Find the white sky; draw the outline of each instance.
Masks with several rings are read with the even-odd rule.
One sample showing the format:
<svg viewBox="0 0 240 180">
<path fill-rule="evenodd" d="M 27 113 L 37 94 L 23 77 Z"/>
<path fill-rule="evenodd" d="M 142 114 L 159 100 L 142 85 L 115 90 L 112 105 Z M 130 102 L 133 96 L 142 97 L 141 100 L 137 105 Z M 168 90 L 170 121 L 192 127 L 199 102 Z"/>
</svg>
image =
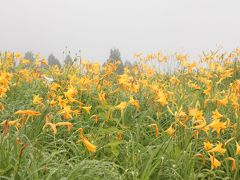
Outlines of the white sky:
<svg viewBox="0 0 240 180">
<path fill-rule="evenodd" d="M 146 53 L 161 50 L 172 52 L 178 51 L 193 54 L 200 54 L 202 50 L 214 49 L 219 44 L 223 45 L 227 51 L 240 46 L 240 0 L 0 0 L 0 51 L 6 50 L 24 52 L 31 49 L 35 53 L 39 52 L 46 58 L 51 51 L 62 60 L 62 51 L 67 45 L 73 54 L 81 49 L 83 57 L 91 60 L 103 62 L 109 55 L 110 48 L 114 47 L 119 48 L 122 55 L 123 60 L 127 59 L 132 60 L 135 52 L 141 51 Z"/>
</svg>

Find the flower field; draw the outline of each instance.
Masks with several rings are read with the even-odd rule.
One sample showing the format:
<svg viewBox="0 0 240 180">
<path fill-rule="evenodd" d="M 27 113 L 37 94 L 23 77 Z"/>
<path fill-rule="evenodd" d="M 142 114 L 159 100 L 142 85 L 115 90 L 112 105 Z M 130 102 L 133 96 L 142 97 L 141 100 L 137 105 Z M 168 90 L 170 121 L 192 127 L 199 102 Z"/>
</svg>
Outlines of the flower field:
<svg viewBox="0 0 240 180">
<path fill-rule="evenodd" d="M 105 66 L 85 60 L 78 61 L 61 67 L 48 65 L 46 61 L 37 54 L 34 61 L 22 58 L 21 54 L 9 52 L 0 54 L 0 179 L 135 179 L 192 179 L 240 179 L 240 119 L 239 115 L 240 107 L 240 49 L 238 48 L 230 52 L 213 51 L 203 54 L 195 63 L 185 54 L 175 54 L 170 57 L 158 52 L 144 55 L 140 53 L 135 54 L 136 64 L 130 68 L 125 67 L 123 74 L 116 73 L 118 62 L 105 64 Z M 168 63 L 178 64 L 174 71 L 162 73 L 158 69 Z"/>
</svg>

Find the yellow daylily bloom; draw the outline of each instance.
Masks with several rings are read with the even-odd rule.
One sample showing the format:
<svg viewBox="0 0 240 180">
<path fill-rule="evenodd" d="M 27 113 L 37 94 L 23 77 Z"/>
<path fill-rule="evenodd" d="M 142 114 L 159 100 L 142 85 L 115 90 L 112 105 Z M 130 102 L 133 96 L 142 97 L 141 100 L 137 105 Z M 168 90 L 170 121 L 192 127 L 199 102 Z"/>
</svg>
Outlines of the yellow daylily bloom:
<svg viewBox="0 0 240 180">
<path fill-rule="evenodd" d="M 65 97 L 71 102 L 74 102 L 75 101 L 75 97 L 77 93 L 77 92 L 76 88 L 72 86 L 68 86 L 68 88 L 67 92 L 64 92 Z"/>
<path fill-rule="evenodd" d="M 208 152 L 213 153 L 217 152 L 223 154 L 227 151 L 226 150 L 225 148 L 222 148 L 222 143 L 220 142 L 218 142 L 217 146 L 208 151 Z"/>
<path fill-rule="evenodd" d="M 231 170 L 234 171 L 236 170 L 236 160 L 234 158 L 230 157 L 226 158 L 226 160 L 228 160 L 232 161 L 232 163 Z"/>
<path fill-rule="evenodd" d="M 92 106 L 86 106 L 81 108 L 84 109 L 89 115 L 90 113 L 90 111 Z"/>
<path fill-rule="evenodd" d="M 39 95 L 35 95 L 33 98 L 33 104 L 37 104 L 38 105 L 42 103 L 43 98 L 39 97 Z"/>
<path fill-rule="evenodd" d="M 68 130 L 69 134 L 71 130 L 71 129 L 73 126 L 74 125 L 70 122 L 59 122 L 55 124 L 57 126 L 55 127 L 60 126 L 67 126 Z"/>
<path fill-rule="evenodd" d="M 238 142 L 236 142 L 236 155 L 240 155 L 240 146 Z"/>
<path fill-rule="evenodd" d="M 18 60 L 19 59 L 22 57 L 21 53 L 16 53 L 15 56 Z"/>
<path fill-rule="evenodd" d="M 50 86 L 50 89 L 53 91 L 55 91 L 61 87 L 58 83 L 53 82 Z"/>
<path fill-rule="evenodd" d="M 204 119 L 202 120 L 198 120 L 194 122 L 195 127 L 194 125 L 192 128 L 195 129 L 203 129 L 206 125 L 206 120 Z M 196 123 L 197 125 L 195 125 Z"/>
<path fill-rule="evenodd" d="M 30 64 L 30 60 L 26 59 L 23 59 L 19 62 L 24 65 Z"/>
<path fill-rule="evenodd" d="M 17 120 L 7 121 L 9 120 L 4 120 L 4 121 L 0 123 L 1 126 L 3 126 L 3 130 L 5 133 L 5 135 L 8 131 L 8 127 L 12 126 L 16 126 L 14 127 L 18 130 L 19 127 L 21 127 L 21 124 L 19 123 L 20 119 L 15 119 Z"/>
<path fill-rule="evenodd" d="M 106 101 L 106 94 L 103 92 L 99 93 L 98 92 L 98 97 L 100 102 L 102 103 Z"/>
<path fill-rule="evenodd" d="M 155 128 L 155 136 L 158 137 L 159 135 L 159 129 L 157 124 L 150 124 L 149 126 L 153 128 Z"/>
<path fill-rule="evenodd" d="M 212 118 L 213 120 L 217 120 L 223 117 L 223 115 L 219 113 L 217 109 L 213 112 L 212 113 Z"/>
<path fill-rule="evenodd" d="M 89 152 L 96 152 L 96 146 L 91 143 L 87 140 L 88 139 L 84 137 L 84 138 L 81 139 L 81 140 L 86 148 L 87 148 Z"/>
<path fill-rule="evenodd" d="M 211 169 L 215 169 L 219 167 L 220 165 L 221 167 L 221 162 L 214 157 L 214 156 L 209 154 L 211 163 Z"/>
<path fill-rule="evenodd" d="M 122 140 L 122 133 L 121 132 L 117 132 L 117 140 L 120 140 L 118 141 Z"/>
<path fill-rule="evenodd" d="M 80 138 L 84 145 L 88 150 L 90 152 L 96 152 L 96 148 L 97 148 L 94 144 L 90 143 L 86 137 L 84 137 L 83 133 L 83 129 L 81 128 L 79 128 L 78 131 L 80 134 Z"/>
<path fill-rule="evenodd" d="M 15 113 L 15 114 L 28 115 L 37 116 L 41 115 L 41 113 L 36 111 L 30 110 L 20 110 L 16 112 Z"/>
<path fill-rule="evenodd" d="M 166 131 L 170 136 L 174 136 L 175 132 L 175 130 L 172 126 L 172 124 Z"/>
<path fill-rule="evenodd" d="M 228 98 L 227 97 L 223 99 L 218 99 L 216 100 L 218 105 L 221 106 L 226 106 L 228 103 Z"/>
<path fill-rule="evenodd" d="M 220 120 L 219 119 L 215 119 L 214 121 L 213 119 L 213 122 L 207 126 L 213 129 L 212 131 L 214 132 L 215 130 L 219 135 L 220 133 L 220 131 L 223 130 L 224 132 L 224 129 L 228 128 L 226 126 L 226 122 L 220 122 Z"/>
<path fill-rule="evenodd" d="M 130 102 L 130 104 L 135 106 L 138 111 L 140 107 L 140 105 L 138 100 L 134 100 L 132 96 L 130 96 L 129 104 Z"/>
<path fill-rule="evenodd" d="M 115 106 L 115 108 L 120 110 L 123 111 L 127 106 L 127 102 L 121 102 L 119 105 Z"/>
<path fill-rule="evenodd" d="M 168 104 L 167 99 L 165 93 L 161 90 L 160 89 L 157 95 L 157 99 L 154 101 L 160 103 L 162 107 L 163 106 L 164 106 Z"/>
<path fill-rule="evenodd" d="M 204 142 L 204 149 L 207 151 L 211 149 L 212 149 L 213 145 L 207 140 L 208 141 Z"/>
<path fill-rule="evenodd" d="M 50 126 L 51 129 L 54 135 L 58 132 L 57 131 L 56 124 L 48 122 L 49 123 L 45 123 L 45 126 L 44 124 L 43 129 L 45 129 L 45 127 Z"/>
</svg>

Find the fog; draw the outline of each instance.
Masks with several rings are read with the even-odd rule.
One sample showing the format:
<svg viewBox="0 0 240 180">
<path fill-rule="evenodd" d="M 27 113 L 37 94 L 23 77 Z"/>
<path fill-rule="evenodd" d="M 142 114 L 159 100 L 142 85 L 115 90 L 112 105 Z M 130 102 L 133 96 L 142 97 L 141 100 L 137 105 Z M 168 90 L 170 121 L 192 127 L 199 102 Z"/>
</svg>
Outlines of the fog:
<svg viewBox="0 0 240 180">
<path fill-rule="evenodd" d="M 23 53 L 29 49 L 35 53 L 39 52 L 42 56 L 47 57 L 49 53 L 54 53 L 62 62 L 62 52 L 66 45 L 73 55 L 80 49 L 82 57 L 93 61 L 104 62 L 109 55 L 110 48 L 119 48 L 123 61 L 128 60 L 133 60 L 133 54 L 140 51 L 146 53 L 162 50 L 167 53 L 178 51 L 192 54 L 200 54 L 203 50 L 216 49 L 220 44 L 228 51 L 240 46 L 240 13 L 239 9 L 240 5 L 240 0 L 163 0 L 103 0 L 99 1 L 95 0 L 0 0 L 0 50 L 17 51 Z"/>
</svg>

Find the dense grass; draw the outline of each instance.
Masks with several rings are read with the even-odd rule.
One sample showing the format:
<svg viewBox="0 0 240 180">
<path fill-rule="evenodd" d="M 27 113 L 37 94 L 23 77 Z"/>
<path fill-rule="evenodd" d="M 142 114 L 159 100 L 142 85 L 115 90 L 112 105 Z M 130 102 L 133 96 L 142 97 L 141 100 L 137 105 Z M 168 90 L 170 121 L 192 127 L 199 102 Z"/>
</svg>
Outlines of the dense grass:
<svg viewBox="0 0 240 180">
<path fill-rule="evenodd" d="M 30 62 L 13 53 L 1 54 L 1 70 L 0 75 L 1 93 L 0 162 L 0 179 L 144 179 L 240 179 L 239 154 L 236 144 L 239 140 L 239 132 L 240 66 L 239 62 L 240 50 L 236 49 L 230 54 L 213 53 L 204 55 L 200 64 L 196 65 L 187 61 L 187 56 L 176 54 L 176 61 L 179 65 L 179 69 L 170 74 L 162 74 L 150 67 L 152 62 L 156 60 L 161 61 L 159 54 L 138 57 L 138 62 L 136 66 L 126 69 L 123 75 L 115 74 L 117 64 L 108 64 L 102 70 L 98 64 L 84 63 L 80 65 L 71 65 L 61 68 L 48 66 L 41 58 L 37 57 L 35 62 Z M 60 122 L 68 122 L 72 125 L 69 132 L 66 125 L 57 126 L 56 134 L 48 123 L 56 124 Z M 31 110 L 39 113 L 35 116 L 22 115 L 18 110 Z M 208 150 L 205 145 L 208 140 L 212 144 Z M 220 150 L 215 148 L 219 142 L 223 144 Z M 214 159 L 218 160 L 222 164 L 214 166 Z M 21 61 L 18 66 L 14 65 L 13 61 Z M 83 143 L 86 137 L 91 145 Z M 10 124 L 12 120 L 17 120 L 15 124 Z M 79 128 L 84 129 L 81 135 Z M 47 78 L 53 78 L 53 82 L 48 80 Z M 228 102 L 221 102 L 224 98 Z M 94 150 L 89 150 L 90 145 Z M 218 127 L 217 121 L 221 122 Z M 209 158 L 213 156 L 213 161 Z"/>
</svg>

